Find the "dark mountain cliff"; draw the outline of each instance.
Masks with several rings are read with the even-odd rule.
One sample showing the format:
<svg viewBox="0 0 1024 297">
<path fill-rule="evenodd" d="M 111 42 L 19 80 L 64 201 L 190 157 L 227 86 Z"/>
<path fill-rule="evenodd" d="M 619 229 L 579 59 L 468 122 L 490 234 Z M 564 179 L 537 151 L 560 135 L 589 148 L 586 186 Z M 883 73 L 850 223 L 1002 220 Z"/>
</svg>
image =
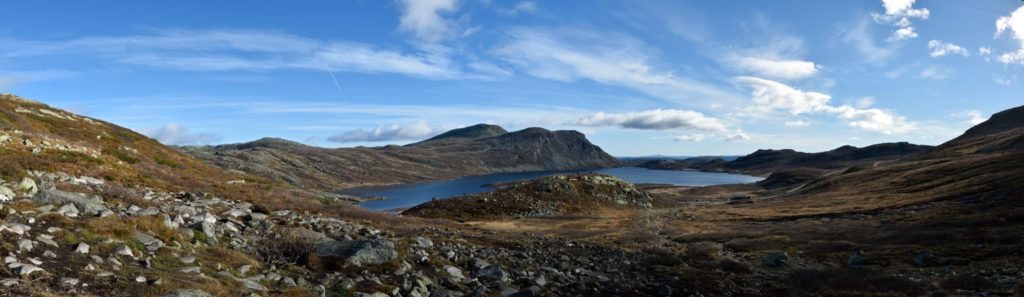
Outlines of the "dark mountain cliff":
<svg viewBox="0 0 1024 297">
<path fill-rule="evenodd" d="M 530 128 L 514 132 L 507 132 L 499 126 L 480 124 L 450 131 L 424 141 L 403 146 L 392 145 L 370 148 L 361 147 L 332 149 L 308 146 L 286 140 L 267 138 L 247 143 L 196 147 L 179 147 L 185 152 L 215 166 L 230 170 L 235 170 L 269 179 L 320 190 L 331 190 L 361 185 L 388 184 L 447 179 L 468 175 L 511 172 L 600 168 L 619 166 L 619 161 L 588 141 L 583 134 L 575 131 L 551 131 L 540 128 Z"/>
</svg>

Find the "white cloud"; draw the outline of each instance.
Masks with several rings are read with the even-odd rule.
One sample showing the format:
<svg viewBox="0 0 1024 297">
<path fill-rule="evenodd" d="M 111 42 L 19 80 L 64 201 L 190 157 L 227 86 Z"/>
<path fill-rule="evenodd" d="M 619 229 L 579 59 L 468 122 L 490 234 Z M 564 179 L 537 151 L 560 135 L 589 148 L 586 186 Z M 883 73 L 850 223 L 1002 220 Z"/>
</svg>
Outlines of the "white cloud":
<svg viewBox="0 0 1024 297">
<path fill-rule="evenodd" d="M 1024 65 L 1024 6 L 1022 6 L 1017 9 L 1009 16 L 1000 17 L 996 22 L 997 31 L 995 36 L 997 37 L 1001 36 L 1004 32 L 1012 31 L 1012 37 L 1018 41 L 1019 43 L 1018 49 L 1014 51 L 1005 53 L 999 56 L 998 60 L 1005 64 L 1020 64 Z"/>
<path fill-rule="evenodd" d="M 297 69 L 326 72 L 328 68 L 336 72 L 391 73 L 430 79 L 488 79 L 493 77 L 494 72 L 481 72 L 470 66 L 466 70 L 462 62 L 454 60 L 459 56 L 452 49 L 436 44 L 414 44 L 415 50 L 407 51 L 381 48 L 370 44 L 345 41 L 323 41 L 272 31 L 230 30 L 158 30 L 149 34 L 111 37 L 89 37 L 65 41 L 47 42 L 25 41 L 7 41 L 0 43 L 0 56 L 90 55 L 126 64 L 190 71 L 210 72 L 223 71 L 252 71 L 259 72 L 272 70 Z"/>
<path fill-rule="evenodd" d="M 765 79 L 754 77 L 737 77 L 736 80 L 740 82 L 746 83 L 754 89 L 753 94 L 753 99 L 755 106 L 750 107 L 756 111 L 766 112 L 775 109 L 783 109 L 794 115 L 821 111 L 828 107 L 827 103 L 832 98 L 828 95 L 815 92 L 807 92 L 795 89 L 781 83 Z"/>
<path fill-rule="evenodd" d="M 897 29 L 893 32 L 891 36 L 886 41 L 897 41 L 916 38 L 919 35 L 915 31 L 915 27 L 905 27 Z"/>
<path fill-rule="evenodd" d="M 742 57 L 733 59 L 735 66 L 741 70 L 754 73 L 761 76 L 791 80 L 805 78 L 815 75 L 818 71 L 819 67 L 814 62 L 798 60 L 778 60 L 749 57 Z"/>
<path fill-rule="evenodd" d="M 853 127 L 857 127 L 865 130 L 877 132 L 889 135 L 894 134 L 901 134 L 912 131 L 917 129 L 916 124 L 907 122 L 905 117 L 896 114 L 892 112 L 875 108 L 869 109 L 858 109 L 845 105 L 828 111 L 831 113 L 838 113 L 837 118 L 848 120 L 848 124 Z"/>
<path fill-rule="evenodd" d="M 948 78 L 954 71 L 950 68 L 935 66 L 931 66 L 923 69 L 914 77 L 916 78 L 923 79 L 927 79 L 942 80 Z"/>
<path fill-rule="evenodd" d="M 977 125 L 987 120 L 987 118 L 982 117 L 981 112 L 977 110 L 969 110 L 964 112 L 956 113 L 952 114 L 952 116 L 957 117 L 964 117 L 971 118 L 964 122 L 974 125 Z"/>
<path fill-rule="evenodd" d="M 686 129 L 708 131 L 726 131 L 726 125 L 720 120 L 716 118 L 706 116 L 699 112 L 686 110 L 667 110 L 658 109 L 646 111 L 626 113 L 622 114 L 607 114 L 603 112 L 596 113 L 569 123 L 573 125 L 596 127 L 594 126 L 618 126 L 624 128 L 652 130 Z"/>
<path fill-rule="evenodd" d="M 774 110 L 786 110 L 793 115 L 809 113 L 819 113 L 834 114 L 839 119 L 846 120 L 850 126 L 885 134 L 902 134 L 916 129 L 916 123 L 907 122 L 906 118 L 892 112 L 875 108 L 867 109 L 860 109 L 847 105 L 836 107 L 828 104 L 832 96 L 820 93 L 799 90 L 778 82 L 754 77 L 736 77 L 737 81 L 746 83 L 752 87 L 753 105 L 746 110 L 752 114 L 761 114 L 770 112 Z"/>
<path fill-rule="evenodd" d="M 928 48 L 932 50 L 930 54 L 931 57 L 939 57 L 944 56 L 950 54 L 959 54 L 963 56 L 969 56 L 969 52 L 964 48 L 955 44 L 947 42 L 943 42 L 938 40 L 931 40 L 928 44 Z"/>
<path fill-rule="evenodd" d="M 442 16 L 441 13 L 453 13 L 457 11 L 458 5 L 457 0 L 399 0 L 398 3 L 400 7 L 401 15 L 399 21 L 399 30 L 404 31 L 413 32 L 416 37 L 424 41 L 433 43 L 445 39 L 449 38 L 457 34 L 457 23 Z"/>
<path fill-rule="evenodd" d="M 714 135 L 706 134 L 694 134 L 692 135 L 688 135 L 672 136 L 671 139 L 675 141 L 679 141 L 698 142 L 705 140 L 713 136 Z"/>
<path fill-rule="evenodd" d="M 518 3 L 517 2 L 516 6 L 510 9 L 499 9 L 498 11 L 503 14 L 512 15 L 517 15 L 520 13 L 535 13 L 537 9 L 537 4 L 532 1 L 522 1 Z"/>
<path fill-rule="evenodd" d="M 519 28 L 510 30 L 506 40 L 494 49 L 493 53 L 530 75 L 541 78 L 565 82 L 572 82 L 583 79 L 589 79 L 603 84 L 621 86 L 637 90 L 659 98 L 691 102 L 697 99 L 710 101 L 736 97 L 711 85 L 676 76 L 670 71 L 658 71 L 647 61 L 650 59 L 642 43 L 628 36 L 573 30 L 552 31 L 532 28 Z"/>
<path fill-rule="evenodd" d="M 886 11 L 885 15 L 892 15 L 910 17 L 915 17 L 924 19 L 928 18 L 930 13 L 928 9 L 924 8 L 920 9 L 914 9 L 912 6 L 916 0 L 883 0 L 883 5 Z"/>
<path fill-rule="evenodd" d="M 749 140 L 750 138 L 749 136 L 745 134 L 742 130 L 738 129 L 728 134 L 727 133 L 725 140 L 728 141 L 738 141 Z"/>
<path fill-rule="evenodd" d="M 399 125 L 397 124 L 388 126 L 382 125 L 372 129 L 357 129 L 344 132 L 343 133 L 327 137 L 326 141 L 343 143 L 356 142 L 374 142 L 387 141 L 410 140 L 420 140 L 445 132 L 441 129 L 432 128 L 426 121 L 419 121 L 405 125 Z"/>
<path fill-rule="evenodd" d="M 874 104 L 875 102 L 875 97 L 871 96 L 865 96 L 867 97 L 862 97 L 855 100 L 854 102 L 854 106 L 858 108 L 867 108 Z"/>
<path fill-rule="evenodd" d="M 810 125 L 810 123 L 802 120 L 797 120 L 795 121 L 788 121 L 784 122 L 785 125 L 791 127 L 805 127 Z"/>
<path fill-rule="evenodd" d="M 1001 85 L 1005 85 L 1007 86 L 1011 85 L 1016 78 L 1016 76 L 1004 77 L 993 73 L 992 77 L 994 82 Z"/>
<path fill-rule="evenodd" d="M 987 55 L 991 54 L 991 48 L 987 47 L 980 47 L 978 50 L 979 55 L 987 56 Z"/>
<path fill-rule="evenodd" d="M 919 37 L 909 18 L 928 19 L 930 14 L 929 10 L 925 8 L 916 9 L 912 7 L 916 0 L 883 0 L 884 14 L 875 13 L 871 13 L 873 20 L 877 23 L 890 25 L 897 28 L 887 40 L 891 42 Z"/>
<path fill-rule="evenodd" d="M 841 41 L 848 43 L 856 50 L 864 56 L 867 62 L 874 63 L 882 62 L 896 52 L 891 46 L 880 46 L 876 44 L 869 31 L 869 21 L 865 18 L 856 23 L 841 35 Z"/>
<path fill-rule="evenodd" d="M 206 133 L 189 134 L 187 128 L 172 123 L 163 127 L 154 129 L 146 127 L 141 128 L 136 131 L 156 140 L 164 144 L 171 145 L 204 145 L 212 143 L 220 139 L 220 137 L 214 134 Z"/>
</svg>

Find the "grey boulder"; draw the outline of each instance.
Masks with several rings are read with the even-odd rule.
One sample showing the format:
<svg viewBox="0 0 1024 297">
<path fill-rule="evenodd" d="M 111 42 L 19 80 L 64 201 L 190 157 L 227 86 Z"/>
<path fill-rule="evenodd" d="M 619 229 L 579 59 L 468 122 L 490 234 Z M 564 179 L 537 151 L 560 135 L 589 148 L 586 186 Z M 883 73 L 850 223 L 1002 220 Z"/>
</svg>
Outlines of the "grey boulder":
<svg viewBox="0 0 1024 297">
<path fill-rule="evenodd" d="M 345 259 L 347 263 L 358 266 L 369 264 L 381 264 L 397 258 L 397 253 L 392 242 L 381 240 L 345 240 L 339 241 L 327 239 L 317 244 L 317 255 L 324 257 L 336 257 Z"/>
<path fill-rule="evenodd" d="M 50 190 L 40 190 L 39 192 L 32 196 L 31 200 L 37 203 L 58 205 L 73 204 L 77 209 L 79 211 L 86 214 L 95 216 L 108 209 L 104 205 L 102 200 L 90 198 L 83 194 L 70 192 L 66 192 L 58 190 L 48 189 Z"/>
</svg>

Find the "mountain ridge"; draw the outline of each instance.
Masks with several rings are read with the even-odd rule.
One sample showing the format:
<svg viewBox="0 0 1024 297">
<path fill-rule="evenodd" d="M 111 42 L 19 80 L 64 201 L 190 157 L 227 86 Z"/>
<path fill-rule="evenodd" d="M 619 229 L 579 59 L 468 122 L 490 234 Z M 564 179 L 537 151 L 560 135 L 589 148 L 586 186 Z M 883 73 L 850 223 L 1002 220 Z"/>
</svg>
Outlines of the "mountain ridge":
<svg viewBox="0 0 1024 297">
<path fill-rule="evenodd" d="M 265 138 L 251 142 L 210 146 L 179 146 L 178 149 L 212 165 L 229 170 L 235 170 L 275 181 L 282 181 L 293 185 L 327 191 L 356 186 L 402 183 L 449 179 L 467 175 L 512 172 L 603 168 L 618 166 L 622 163 L 588 141 L 584 134 L 574 131 L 551 131 L 541 128 L 531 128 L 510 132 L 498 126 L 479 124 L 449 131 L 423 141 L 403 146 L 391 145 L 378 147 L 322 148 L 274 138 Z"/>
</svg>

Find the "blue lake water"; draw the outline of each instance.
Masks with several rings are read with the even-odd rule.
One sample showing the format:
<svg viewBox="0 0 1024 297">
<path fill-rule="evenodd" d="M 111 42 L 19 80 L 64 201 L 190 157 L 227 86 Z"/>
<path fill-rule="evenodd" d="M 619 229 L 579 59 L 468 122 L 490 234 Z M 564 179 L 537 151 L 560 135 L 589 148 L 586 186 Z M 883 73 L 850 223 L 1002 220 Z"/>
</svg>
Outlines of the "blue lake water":
<svg viewBox="0 0 1024 297">
<path fill-rule="evenodd" d="M 535 178 L 548 175 L 566 173 L 590 172 L 594 171 L 618 177 L 633 183 L 644 183 L 667 184 L 682 186 L 707 186 L 711 185 L 752 183 L 761 180 L 761 177 L 734 174 L 705 172 L 687 170 L 681 171 L 659 170 L 653 170 L 637 167 L 621 167 L 592 170 L 556 171 L 525 172 L 519 173 L 504 173 L 484 175 L 468 176 L 450 180 L 343 189 L 336 192 L 366 197 L 377 196 L 389 197 L 391 199 L 364 202 L 359 205 L 371 210 L 384 210 L 414 206 L 429 201 L 434 197 L 443 198 L 490 191 L 495 188 L 483 186 L 487 184 L 522 180 Z"/>
</svg>

